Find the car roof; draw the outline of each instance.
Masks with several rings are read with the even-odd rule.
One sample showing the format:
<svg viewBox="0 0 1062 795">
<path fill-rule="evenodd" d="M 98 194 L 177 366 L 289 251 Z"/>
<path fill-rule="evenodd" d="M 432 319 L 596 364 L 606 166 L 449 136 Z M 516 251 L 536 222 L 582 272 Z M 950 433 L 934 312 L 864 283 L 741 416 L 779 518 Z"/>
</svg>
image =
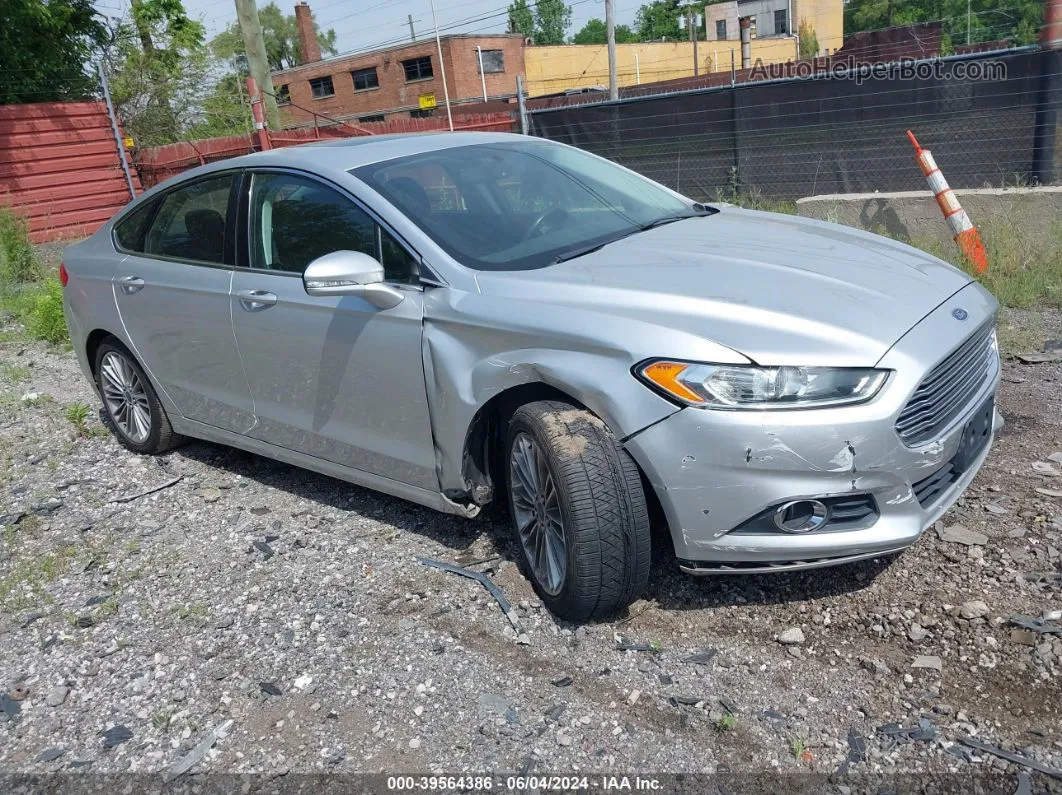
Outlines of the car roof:
<svg viewBox="0 0 1062 795">
<path fill-rule="evenodd" d="M 326 171 L 346 170 L 410 155 L 462 146 L 495 143 L 512 143 L 529 140 L 526 136 L 504 133 L 457 132 L 423 133 L 375 135 L 323 140 L 302 145 L 269 150 L 222 161 L 228 168 L 276 165 L 311 167 Z"/>
</svg>

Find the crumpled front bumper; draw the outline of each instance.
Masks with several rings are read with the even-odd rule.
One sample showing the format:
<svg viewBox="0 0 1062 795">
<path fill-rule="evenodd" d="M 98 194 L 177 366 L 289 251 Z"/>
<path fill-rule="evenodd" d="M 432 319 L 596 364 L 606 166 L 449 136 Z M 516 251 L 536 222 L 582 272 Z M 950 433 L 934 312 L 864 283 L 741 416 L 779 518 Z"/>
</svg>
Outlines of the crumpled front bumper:
<svg viewBox="0 0 1062 795">
<path fill-rule="evenodd" d="M 897 551 L 911 545 L 965 490 L 989 454 L 992 440 L 949 486 L 922 506 L 913 487 L 948 464 L 957 452 L 966 422 L 996 393 L 1000 376 L 998 355 L 982 388 L 935 440 L 917 447 L 905 447 L 894 428 L 896 419 L 922 378 L 978 327 L 990 320 L 997 307 L 993 299 L 975 284 L 952 297 L 907 334 L 877 364 L 893 371 L 883 391 L 867 404 L 831 409 L 775 411 L 720 411 L 686 408 L 626 440 L 625 446 L 646 473 L 667 518 L 681 567 L 694 574 L 769 571 L 826 566 Z M 849 530 L 824 529 L 807 533 L 745 533 L 737 529 L 750 518 L 785 501 L 871 494 L 880 514 L 868 528 Z M 958 321 L 951 311 L 961 306 L 968 314 L 967 321 Z M 1002 418 L 995 412 L 992 436 L 1002 426 Z"/>
</svg>

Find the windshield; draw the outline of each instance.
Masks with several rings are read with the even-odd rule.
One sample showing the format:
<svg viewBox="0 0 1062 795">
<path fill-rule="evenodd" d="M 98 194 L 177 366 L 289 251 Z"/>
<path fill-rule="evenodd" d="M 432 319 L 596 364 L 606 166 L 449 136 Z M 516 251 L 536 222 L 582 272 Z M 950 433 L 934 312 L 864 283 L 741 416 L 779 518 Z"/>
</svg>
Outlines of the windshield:
<svg viewBox="0 0 1062 795">
<path fill-rule="evenodd" d="M 351 170 L 403 212 L 457 261 L 478 270 L 515 270 L 539 268 L 635 232 L 656 222 L 700 214 L 696 205 L 679 198 L 653 182 L 576 149 L 534 141 L 482 144 L 451 148 L 386 161 Z"/>
</svg>

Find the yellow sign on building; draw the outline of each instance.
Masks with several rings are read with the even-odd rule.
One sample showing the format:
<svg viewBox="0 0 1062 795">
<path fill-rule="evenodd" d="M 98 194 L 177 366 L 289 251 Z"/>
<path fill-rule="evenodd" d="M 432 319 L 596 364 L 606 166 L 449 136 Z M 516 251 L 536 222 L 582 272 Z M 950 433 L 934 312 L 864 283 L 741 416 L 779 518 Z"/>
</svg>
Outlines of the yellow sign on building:
<svg viewBox="0 0 1062 795">
<path fill-rule="evenodd" d="M 432 92 L 419 95 L 419 107 L 423 110 L 432 109 L 436 107 L 436 101 L 435 94 Z"/>
</svg>

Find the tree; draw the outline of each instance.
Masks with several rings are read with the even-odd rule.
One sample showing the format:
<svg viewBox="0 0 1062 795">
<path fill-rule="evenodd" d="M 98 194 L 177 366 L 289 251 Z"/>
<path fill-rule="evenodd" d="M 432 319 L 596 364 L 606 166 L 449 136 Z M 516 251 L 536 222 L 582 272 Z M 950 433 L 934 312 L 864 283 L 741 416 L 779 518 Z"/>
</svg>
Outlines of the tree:
<svg viewBox="0 0 1062 795">
<path fill-rule="evenodd" d="M 132 0 L 129 17 L 119 23 L 107 55 L 112 97 L 125 126 L 139 146 L 150 146 L 181 140 L 189 127 L 202 115 L 204 86 L 209 84 L 210 61 L 203 24 L 189 18 L 180 0 Z"/>
<path fill-rule="evenodd" d="M 635 20 L 635 26 L 639 40 L 646 42 L 664 40 L 672 41 L 688 38 L 684 30 L 684 23 L 679 23 L 683 13 L 679 6 L 678 0 L 655 0 L 640 7 L 637 12 Z"/>
<path fill-rule="evenodd" d="M 277 71 L 294 67 L 300 63 L 302 55 L 295 14 L 285 15 L 274 1 L 257 9 L 263 33 L 267 62 L 271 70 Z M 211 49 L 218 58 L 228 61 L 237 73 L 246 76 L 248 70 L 241 31 L 238 22 L 234 22 L 210 41 Z M 336 54 L 336 32 L 332 29 L 322 32 L 315 20 L 315 30 L 322 55 Z"/>
<path fill-rule="evenodd" d="M 607 44 L 607 32 L 605 22 L 596 18 L 592 18 L 573 36 L 572 44 Z M 638 39 L 628 25 L 617 25 L 614 30 L 616 43 L 626 43 L 633 42 Z"/>
<path fill-rule="evenodd" d="M 845 35 L 894 26 L 940 21 L 944 38 L 959 44 L 1001 40 L 1009 40 L 1016 44 L 1029 44 L 1036 41 L 1036 33 L 1042 25 L 1044 6 L 1043 0 L 1017 0 L 1002 5 L 996 0 L 930 0 L 850 0 L 844 5 Z"/>
<path fill-rule="evenodd" d="M 508 8 L 508 32 L 513 33 L 518 33 L 527 38 L 533 38 L 535 30 L 535 22 L 533 13 L 526 0 L 515 0 Z"/>
<path fill-rule="evenodd" d="M 570 6 L 565 5 L 564 0 L 539 0 L 535 9 L 535 23 L 534 44 L 539 45 L 558 45 L 564 43 L 567 31 L 570 26 L 572 12 Z"/>
<path fill-rule="evenodd" d="M 819 44 L 816 32 L 807 19 L 801 19 L 798 30 L 799 52 L 799 57 L 806 60 L 816 58 L 819 52 Z"/>
<path fill-rule="evenodd" d="M 49 101 L 90 96 L 96 89 L 98 80 L 86 74 L 86 63 L 108 39 L 108 34 L 90 0 L 4 0 L 0 5 L 0 104 Z"/>
</svg>

